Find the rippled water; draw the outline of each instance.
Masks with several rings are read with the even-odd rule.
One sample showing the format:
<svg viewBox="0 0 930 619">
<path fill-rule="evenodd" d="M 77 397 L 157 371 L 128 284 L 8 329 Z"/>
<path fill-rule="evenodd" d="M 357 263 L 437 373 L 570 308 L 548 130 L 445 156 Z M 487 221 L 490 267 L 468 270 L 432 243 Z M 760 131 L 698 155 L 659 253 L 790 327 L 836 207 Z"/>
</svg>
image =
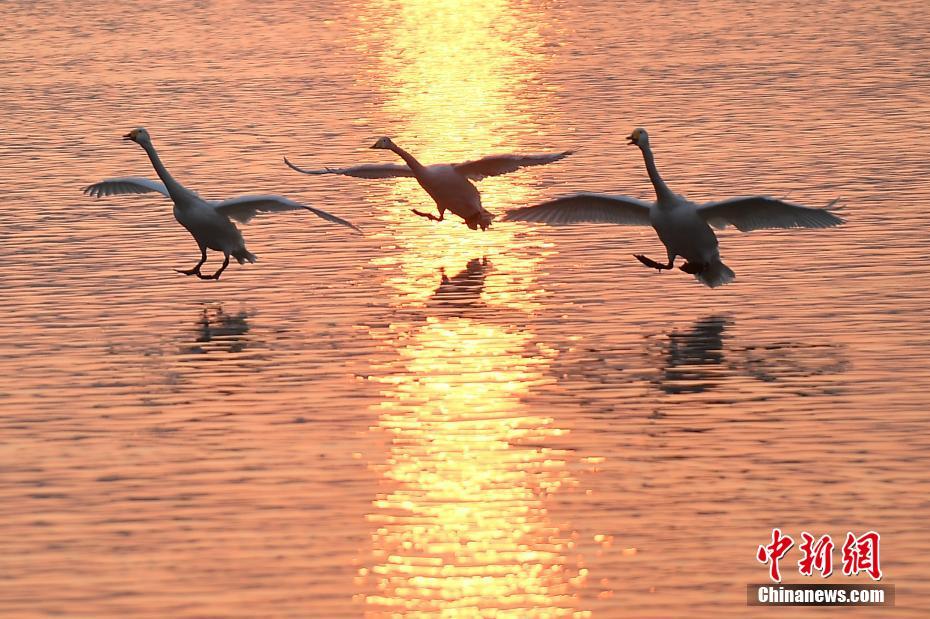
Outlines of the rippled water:
<svg viewBox="0 0 930 619">
<path fill-rule="evenodd" d="M 119 3 L 2 3 L 0 183 L 6 206 L 0 213 L 0 412 L 0 614 L 11 617 L 339 617 L 367 616 L 556 617 L 774 616 L 745 604 L 745 585 L 767 578 L 754 552 L 776 526 L 793 534 L 880 531 L 885 582 L 897 585 L 897 617 L 926 617 L 930 442 L 926 264 L 930 97 L 927 3 L 901 1 L 869 8 L 847 3 L 660 3 L 381 0 L 353 3 L 164 2 L 143 9 Z M 649 128 L 660 169 L 674 189 L 696 200 L 768 192 L 818 207 L 841 195 L 846 227 L 828 230 L 720 234 L 722 255 L 739 277 L 733 285 L 710 291 L 682 273 L 655 274 L 632 259 L 634 251 L 663 256 L 652 230 L 598 225 L 556 229 L 500 223 L 479 234 L 452 220 L 436 224 L 412 216 L 408 208 L 433 208 L 413 181 L 300 176 L 282 166 L 282 154 L 308 167 L 393 160 L 366 147 L 385 133 L 427 161 L 455 161 L 495 152 L 579 149 L 563 162 L 481 181 L 485 206 L 495 213 L 579 189 L 650 196 L 641 157 L 622 140 L 635 125 Z M 259 264 L 231 267 L 220 282 L 194 281 L 171 271 L 194 264 L 198 250 L 157 195 L 85 198 L 80 187 L 110 175 L 154 175 L 141 149 L 118 138 L 144 124 L 176 178 L 208 197 L 281 192 L 362 224 L 367 235 L 357 238 L 300 212 L 260 217 L 243 229 Z M 798 581 L 795 552 L 782 562 L 788 581 Z"/>
</svg>

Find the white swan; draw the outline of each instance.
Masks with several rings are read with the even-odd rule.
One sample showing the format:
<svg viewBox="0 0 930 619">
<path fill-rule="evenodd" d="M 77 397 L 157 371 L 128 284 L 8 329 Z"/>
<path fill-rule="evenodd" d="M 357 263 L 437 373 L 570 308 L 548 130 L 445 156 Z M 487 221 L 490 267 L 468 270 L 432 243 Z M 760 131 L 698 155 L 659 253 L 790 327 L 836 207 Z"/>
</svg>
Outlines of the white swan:
<svg viewBox="0 0 930 619">
<path fill-rule="evenodd" d="M 124 194 L 158 192 L 174 201 L 174 217 L 193 236 L 201 251 L 201 259 L 192 269 L 175 271 L 188 275 L 196 275 L 201 279 L 218 279 L 227 267 L 231 255 L 241 264 L 247 261 L 254 264 L 257 257 L 246 249 L 241 233 L 231 219 L 244 223 L 250 220 L 259 212 L 272 212 L 305 209 L 326 220 L 346 226 L 360 232 L 355 226 L 347 221 L 318 209 L 303 205 L 283 197 L 274 195 L 243 196 L 222 201 L 210 201 L 202 198 L 176 181 L 167 170 L 161 161 L 146 129 L 139 127 L 122 137 L 138 143 L 147 153 L 156 172 L 161 179 L 162 183 L 139 177 L 124 177 L 107 179 L 84 188 L 84 193 L 96 197 Z M 224 253 L 224 263 L 213 275 L 203 275 L 200 270 L 207 259 L 206 248 Z"/>
<path fill-rule="evenodd" d="M 482 207 L 480 194 L 470 180 L 479 181 L 488 176 L 495 176 L 515 171 L 522 167 L 552 163 L 570 155 L 572 151 L 538 155 L 497 155 L 463 163 L 423 165 L 412 155 L 399 147 L 389 137 L 382 137 L 370 148 L 391 150 L 405 161 L 407 165 L 391 164 L 367 164 L 344 168 L 326 168 L 318 170 L 307 170 L 294 165 L 285 157 L 284 162 L 294 170 L 309 175 L 336 174 L 364 178 L 414 177 L 436 203 L 439 211 L 439 217 L 413 209 L 413 213 L 434 221 L 443 221 L 445 211 L 448 210 L 464 219 L 469 228 L 487 230 L 495 216 Z"/>
<path fill-rule="evenodd" d="M 645 129 L 636 128 L 628 138 L 630 145 L 637 145 L 642 151 L 648 174 L 656 191 L 656 202 L 650 203 L 629 197 L 590 193 L 579 193 L 511 211 L 504 216 L 505 221 L 543 222 L 556 225 L 586 222 L 601 222 L 628 225 L 652 225 L 667 250 L 668 263 L 663 265 L 640 254 L 634 256 L 646 266 L 660 270 L 672 269 L 677 255 L 688 261 L 679 268 L 712 288 L 733 281 L 736 274 L 720 260 L 717 238 L 710 226 L 722 229 L 729 224 L 744 232 L 769 228 L 826 228 L 841 224 L 845 221 L 825 209 L 813 209 L 765 196 L 740 197 L 697 205 L 671 191 L 659 175 Z M 826 206 L 832 206 L 836 199 Z"/>
</svg>

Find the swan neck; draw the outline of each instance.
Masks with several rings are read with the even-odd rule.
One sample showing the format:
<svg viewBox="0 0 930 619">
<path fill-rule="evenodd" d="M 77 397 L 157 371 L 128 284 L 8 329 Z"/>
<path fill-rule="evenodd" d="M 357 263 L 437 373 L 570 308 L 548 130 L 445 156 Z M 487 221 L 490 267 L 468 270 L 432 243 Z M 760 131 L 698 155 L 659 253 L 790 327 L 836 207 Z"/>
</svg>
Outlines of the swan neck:
<svg viewBox="0 0 930 619">
<path fill-rule="evenodd" d="M 656 193 L 657 199 L 669 198 L 674 195 L 665 183 L 658 171 L 651 149 L 648 144 L 641 148 L 649 177 L 655 189 Z"/>
<path fill-rule="evenodd" d="M 403 149 L 396 145 L 395 145 L 390 149 L 403 159 L 414 173 L 414 174 L 418 175 L 426 169 L 421 163 L 417 161 L 415 157 Z"/>
<path fill-rule="evenodd" d="M 149 157 L 155 171 L 164 184 L 170 195 L 174 199 L 186 193 L 183 187 L 173 178 L 164 165 L 153 145 L 149 142 L 141 144 Z"/>
</svg>

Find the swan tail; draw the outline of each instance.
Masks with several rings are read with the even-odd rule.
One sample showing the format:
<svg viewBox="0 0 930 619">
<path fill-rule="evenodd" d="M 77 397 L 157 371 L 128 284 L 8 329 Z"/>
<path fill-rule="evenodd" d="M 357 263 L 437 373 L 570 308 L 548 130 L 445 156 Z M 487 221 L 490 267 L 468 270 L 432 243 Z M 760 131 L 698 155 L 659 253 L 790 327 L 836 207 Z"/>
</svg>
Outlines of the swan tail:
<svg viewBox="0 0 930 619">
<path fill-rule="evenodd" d="M 253 254 L 243 247 L 243 248 L 232 254 L 235 259 L 237 260 L 240 265 L 247 261 L 250 263 L 254 263 L 257 261 L 257 257 Z"/>
<path fill-rule="evenodd" d="M 700 272 L 695 274 L 696 278 L 708 287 L 714 288 L 729 283 L 735 279 L 735 273 L 718 258 L 716 261 L 709 264 Z"/>
</svg>

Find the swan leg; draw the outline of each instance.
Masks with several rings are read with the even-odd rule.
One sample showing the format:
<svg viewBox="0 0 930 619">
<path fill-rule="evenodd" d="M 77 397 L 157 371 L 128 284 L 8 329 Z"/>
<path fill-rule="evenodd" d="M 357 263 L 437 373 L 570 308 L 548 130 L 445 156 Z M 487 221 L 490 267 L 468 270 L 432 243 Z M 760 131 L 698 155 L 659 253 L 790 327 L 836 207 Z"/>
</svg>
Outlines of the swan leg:
<svg viewBox="0 0 930 619">
<path fill-rule="evenodd" d="M 674 255 L 669 256 L 669 261 L 667 265 L 661 264 L 641 254 L 635 254 L 634 256 L 643 264 L 648 267 L 657 269 L 658 271 L 672 269 L 674 265 Z"/>
<path fill-rule="evenodd" d="M 417 215 L 428 219 L 432 221 L 443 221 L 444 216 L 444 212 L 440 210 L 440 216 L 438 217 L 430 213 L 426 213 L 419 211 L 415 209 L 411 209 L 413 213 Z"/>
<path fill-rule="evenodd" d="M 201 254 L 201 260 L 191 269 L 187 270 L 183 270 L 175 269 L 176 272 L 181 273 L 188 276 L 192 275 L 196 275 L 200 276 L 200 269 L 207 259 L 206 247 L 202 245 L 200 246 Z"/>
<path fill-rule="evenodd" d="M 201 279 L 219 280 L 221 275 L 228 266 L 230 261 L 230 256 L 228 253 L 223 255 L 225 255 L 224 261 L 222 265 L 214 274 L 206 276 L 199 275 Z"/>
</svg>

